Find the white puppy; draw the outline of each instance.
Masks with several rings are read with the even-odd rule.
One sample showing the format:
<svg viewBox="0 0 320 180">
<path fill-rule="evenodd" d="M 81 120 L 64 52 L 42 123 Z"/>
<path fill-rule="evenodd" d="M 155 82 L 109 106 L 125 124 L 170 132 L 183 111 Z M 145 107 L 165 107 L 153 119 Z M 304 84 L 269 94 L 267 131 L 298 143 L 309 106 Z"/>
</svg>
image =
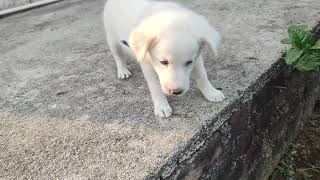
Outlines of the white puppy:
<svg viewBox="0 0 320 180">
<path fill-rule="evenodd" d="M 222 92 L 214 88 L 208 80 L 202 56 L 200 54 L 201 49 L 207 44 L 217 56 L 217 50 L 220 40 L 220 35 L 208 22 L 205 18 L 177 4 L 170 2 L 161 2 L 145 0 L 108 0 L 105 6 L 104 15 L 104 21 L 108 43 L 115 60 L 117 67 L 118 78 L 129 78 L 131 74 L 126 65 L 126 60 L 131 57 L 135 57 L 140 64 L 142 70 L 149 87 L 154 105 L 154 113 L 161 117 L 168 117 L 172 114 L 172 110 L 168 102 L 165 94 L 170 95 L 178 95 L 183 94 L 189 89 L 190 77 L 194 79 L 198 87 L 207 100 L 214 102 L 223 101 L 225 97 Z"/>
</svg>

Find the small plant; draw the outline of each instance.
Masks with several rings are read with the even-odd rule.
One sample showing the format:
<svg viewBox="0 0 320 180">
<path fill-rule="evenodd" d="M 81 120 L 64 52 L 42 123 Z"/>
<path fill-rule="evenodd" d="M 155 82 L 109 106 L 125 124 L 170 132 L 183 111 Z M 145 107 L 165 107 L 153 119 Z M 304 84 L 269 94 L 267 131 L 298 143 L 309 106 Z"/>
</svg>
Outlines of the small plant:
<svg viewBox="0 0 320 180">
<path fill-rule="evenodd" d="M 271 176 L 270 180 L 271 179 L 277 179 L 280 177 L 284 178 L 293 177 L 295 174 L 295 170 L 294 157 L 295 157 L 297 152 L 295 148 L 290 147 L 288 151 L 284 156 L 283 158 L 279 163 L 277 167 Z"/>
<path fill-rule="evenodd" d="M 283 177 L 293 177 L 291 176 L 295 175 L 295 170 L 293 162 L 289 160 L 281 160 L 278 167 L 277 168 L 278 174 Z"/>
<path fill-rule="evenodd" d="M 287 51 L 284 61 L 285 60 L 286 64 L 291 65 L 296 69 L 300 71 L 308 71 L 317 69 L 320 65 L 320 40 L 317 41 L 314 35 L 311 31 L 307 29 L 308 27 L 304 25 L 293 25 L 288 28 L 288 32 L 289 36 L 280 41 L 284 44 L 291 44 L 291 48 Z"/>
<path fill-rule="evenodd" d="M 315 164 L 315 165 L 319 170 L 320 168 L 320 160 L 317 160 Z"/>
<path fill-rule="evenodd" d="M 315 161 L 315 163 L 310 167 L 308 167 L 298 168 L 295 163 L 295 159 L 297 158 L 298 154 L 297 149 L 293 148 L 295 147 L 290 147 L 286 154 L 284 156 L 280 161 L 278 165 L 270 177 L 269 180 L 273 180 L 297 178 L 300 179 L 309 180 L 312 178 L 320 175 L 320 160 Z"/>
<path fill-rule="evenodd" d="M 315 164 L 308 168 L 300 168 L 296 170 L 302 175 L 302 177 L 306 180 L 307 180 L 313 177 L 313 173 L 316 174 L 320 175 L 320 160 L 317 160 L 315 163 Z"/>
</svg>

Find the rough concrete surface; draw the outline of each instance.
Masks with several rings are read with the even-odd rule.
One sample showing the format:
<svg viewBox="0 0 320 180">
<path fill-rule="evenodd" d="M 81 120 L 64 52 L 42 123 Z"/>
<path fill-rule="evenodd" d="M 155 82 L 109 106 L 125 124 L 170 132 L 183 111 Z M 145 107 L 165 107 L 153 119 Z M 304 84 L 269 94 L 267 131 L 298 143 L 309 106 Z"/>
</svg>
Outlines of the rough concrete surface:
<svg viewBox="0 0 320 180">
<path fill-rule="evenodd" d="M 166 119 L 154 117 L 151 99 L 147 86 L 139 67 L 135 62 L 129 62 L 129 68 L 134 75 L 131 79 L 124 81 L 116 79 L 116 70 L 114 62 L 106 44 L 102 20 L 103 0 L 69 0 L 5 18 L 0 20 L 0 178 L 8 179 L 25 178 L 43 179 L 52 178 L 67 179 L 72 178 L 141 179 L 151 173 L 156 172 L 168 161 L 188 147 L 195 147 L 186 145 L 194 142 L 195 146 L 201 146 L 197 133 L 210 124 L 214 124 L 212 131 L 217 130 L 226 120 L 222 114 L 234 102 L 243 95 L 244 91 L 264 73 L 280 57 L 284 47 L 279 41 L 286 32 L 287 26 L 293 23 L 305 23 L 312 26 L 320 15 L 320 4 L 319 0 L 284 1 L 243 0 L 239 1 L 233 0 L 222 1 L 214 0 L 183 1 L 187 6 L 208 17 L 224 37 L 219 59 L 213 59 L 206 55 L 206 65 L 210 80 L 217 87 L 221 88 L 227 98 L 224 103 L 211 103 L 206 101 L 198 90 L 193 87 L 184 97 L 168 99 L 173 108 L 173 117 Z"/>
<path fill-rule="evenodd" d="M 42 1 L 40 0 L 0 0 L 0 10 L 2 10 L 15 7 L 31 3 L 39 1 Z"/>
</svg>

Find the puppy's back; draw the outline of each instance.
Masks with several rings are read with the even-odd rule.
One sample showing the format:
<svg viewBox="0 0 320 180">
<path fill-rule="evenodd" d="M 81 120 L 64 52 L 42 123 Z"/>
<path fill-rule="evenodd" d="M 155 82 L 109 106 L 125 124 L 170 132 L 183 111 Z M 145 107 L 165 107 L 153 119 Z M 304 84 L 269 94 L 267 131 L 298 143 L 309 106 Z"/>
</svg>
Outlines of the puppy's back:
<svg viewBox="0 0 320 180">
<path fill-rule="evenodd" d="M 148 5 L 149 1 L 147 0 L 108 0 L 105 6 L 104 13 L 104 22 L 106 27 L 109 31 L 113 31 L 113 34 L 125 39 L 129 34 L 131 30 L 136 24 L 139 19 L 142 15 L 145 8 Z"/>
</svg>

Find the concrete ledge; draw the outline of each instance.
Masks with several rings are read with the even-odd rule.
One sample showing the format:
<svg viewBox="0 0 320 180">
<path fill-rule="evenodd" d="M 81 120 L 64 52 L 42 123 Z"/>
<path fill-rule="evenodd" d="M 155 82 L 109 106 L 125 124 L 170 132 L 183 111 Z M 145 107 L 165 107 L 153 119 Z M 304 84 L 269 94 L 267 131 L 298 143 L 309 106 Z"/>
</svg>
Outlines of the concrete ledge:
<svg viewBox="0 0 320 180">
<path fill-rule="evenodd" d="M 0 11 L 0 18 L 1 18 L 14 14 L 19 13 L 32 9 L 51 4 L 56 3 L 60 1 L 63 1 L 61 0 L 43 0 L 41 1 L 32 3 L 24 5 L 17 7 L 4 10 Z"/>
<path fill-rule="evenodd" d="M 280 1 L 244 0 L 211 1 L 205 0 L 189 1 L 181 0 L 185 5 L 206 16 L 222 34 L 224 38 L 219 59 L 213 59 L 205 53 L 205 61 L 210 81 L 225 92 L 227 99 L 224 103 L 212 103 L 205 101 L 200 92 L 193 86 L 185 96 L 180 98 L 169 98 L 174 116 L 167 119 L 156 118 L 153 114 L 153 109 L 148 89 L 138 65 L 134 62 L 129 62 L 129 67 L 134 76 L 129 80 L 123 81 L 116 79 L 116 70 L 114 62 L 106 44 L 102 21 L 102 11 L 104 0 L 69 0 L 0 19 L 0 152 L 0 178 L 7 179 L 29 178 L 40 179 L 54 178 L 59 179 L 100 179 L 189 178 L 258 177 L 265 178 L 271 170 L 273 157 L 270 153 L 280 154 L 286 143 L 280 142 L 292 136 L 286 125 L 293 121 L 291 128 L 300 126 L 295 119 L 276 121 L 294 110 L 284 107 L 275 97 L 287 103 L 286 94 L 295 94 L 289 107 L 295 102 L 301 102 L 297 106 L 305 108 L 294 113 L 301 113 L 297 120 L 303 120 L 313 102 L 304 102 L 299 100 L 311 98 L 312 91 L 317 89 L 314 83 L 302 82 L 313 77 L 319 77 L 317 73 L 301 74 L 285 68 L 279 61 L 285 47 L 278 41 L 286 34 L 287 27 L 291 24 L 316 24 L 315 17 L 319 17 L 318 0 L 300 1 L 296 4 L 289 0 Z M 270 135 L 270 140 L 266 141 L 269 131 L 278 132 L 283 128 L 282 133 Z M 277 147 L 268 146 L 276 140 Z M 296 85 L 293 80 L 299 80 L 302 84 Z"/>
<path fill-rule="evenodd" d="M 225 122 L 220 128 L 214 131 L 215 125 L 210 124 L 195 136 L 199 137 L 187 145 L 185 150 L 179 153 L 165 165 L 161 169 L 157 174 L 151 176 L 147 179 L 256 179 L 267 180 L 269 176 L 290 144 L 302 128 L 305 121 L 311 117 L 315 102 L 319 94 L 320 75 L 319 71 L 301 73 L 303 72 L 294 71 L 283 64 L 283 58 L 277 63 L 250 88 L 239 101 L 234 103 L 230 108 L 222 112 L 220 118 L 225 118 L 224 114 L 230 115 Z M 260 86 L 262 81 L 266 84 Z M 232 114 L 229 109 L 233 109 Z M 239 107 L 240 109 L 233 111 Z"/>
</svg>

